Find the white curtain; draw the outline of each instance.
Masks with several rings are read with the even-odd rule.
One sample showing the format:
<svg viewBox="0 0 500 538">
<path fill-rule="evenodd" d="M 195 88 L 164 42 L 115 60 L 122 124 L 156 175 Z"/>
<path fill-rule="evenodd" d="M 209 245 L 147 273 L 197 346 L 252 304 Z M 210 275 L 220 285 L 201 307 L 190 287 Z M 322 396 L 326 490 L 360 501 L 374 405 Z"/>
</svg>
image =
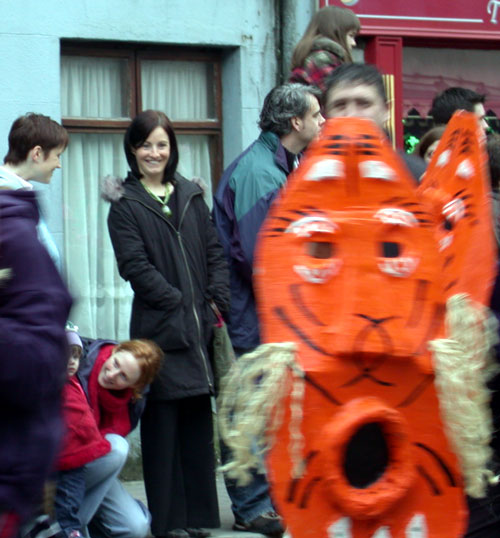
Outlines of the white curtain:
<svg viewBox="0 0 500 538">
<path fill-rule="evenodd" d="M 161 110 L 173 121 L 206 121 L 214 118 L 213 82 L 212 65 L 200 62 L 146 60 L 141 63 L 141 82 L 142 108 Z M 207 203 L 211 208 L 212 200 L 212 178 L 210 162 L 209 135 L 179 135 L 178 139 L 179 145 L 179 173 L 191 180 L 193 177 L 201 178 L 206 186 L 205 197 Z"/>
<path fill-rule="evenodd" d="M 61 105 L 63 117 L 88 118 L 98 118 L 103 119 L 127 117 L 128 88 L 124 84 L 127 65 L 126 60 L 120 59 L 98 58 L 92 58 L 77 56 L 61 56 Z"/>
<path fill-rule="evenodd" d="M 164 111 L 172 121 L 200 121 L 214 118 L 213 94 L 210 90 L 213 85 L 212 65 L 200 62 L 178 61 L 144 60 L 141 64 L 141 81 L 142 103 L 143 109 L 158 109 Z"/>
<path fill-rule="evenodd" d="M 211 165 L 209 147 L 209 135 L 177 135 L 178 148 L 179 152 L 179 159 L 178 172 L 183 176 L 189 179 L 201 179 L 204 190 L 204 197 L 206 202 L 210 209 L 212 208 L 212 194 L 211 171 Z"/>
<path fill-rule="evenodd" d="M 123 150 L 123 134 L 89 133 L 71 133 L 69 146 L 63 156 L 62 169 L 64 216 L 64 264 L 70 289 L 76 301 L 70 319 L 79 326 L 81 335 L 91 337 L 127 339 L 132 295 L 129 284 L 123 281 L 119 275 L 107 228 L 108 203 L 100 198 L 101 180 L 108 175 L 125 178 L 127 166 Z M 123 87 L 123 60 L 67 56 L 62 58 L 61 67 L 63 117 L 110 119 L 124 116 L 124 107 L 117 96 L 127 95 L 128 88 Z M 146 70 L 148 74 L 142 77 L 143 109 L 152 108 L 163 110 L 172 118 L 178 119 L 171 111 L 182 114 L 184 119 L 205 120 L 209 111 L 207 92 L 203 90 L 207 83 L 206 67 L 199 65 L 183 77 L 180 69 L 167 75 L 163 65 L 177 62 L 152 62 Z M 209 135 L 179 135 L 178 139 L 180 160 L 179 172 L 189 178 L 200 177 L 209 185 L 207 200 L 211 199 L 211 187 Z M 199 90 L 193 98 L 193 86 L 204 86 Z M 175 100 L 169 93 L 175 91 Z M 156 77 L 155 68 L 161 74 Z"/>
<path fill-rule="evenodd" d="M 119 276 L 107 228 L 107 217 L 110 205 L 100 197 L 101 179 L 108 174 L 122 178 L 126 176 L 127 168 L 122 146 L 123 134 L 96 134 L 72 133 L 67 151 L 64 155 L 62 165 L 64 216 L 64 250 L 66 271 L 70 289 L 75 299 L 71 320 L 78 325 L 82 335 L 92 337 L 128 339 L 128 331 L 132 293 L 129 285 Z"/>
</svg>

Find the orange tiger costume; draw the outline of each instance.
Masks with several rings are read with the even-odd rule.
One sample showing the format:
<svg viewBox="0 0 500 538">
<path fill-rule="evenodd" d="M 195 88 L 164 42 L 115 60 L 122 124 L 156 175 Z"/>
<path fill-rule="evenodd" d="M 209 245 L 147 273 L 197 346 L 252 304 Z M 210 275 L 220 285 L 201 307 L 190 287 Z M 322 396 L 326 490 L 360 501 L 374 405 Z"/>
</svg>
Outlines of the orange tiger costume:
<svg viewBox="0 0 500 538">
<path fill-rule="evenodd" d="M 452 447 L 467 444 L 462 423 L 444 426 L 435 382 L 444 389 L 453 376 L 437 374 L 428 342 L 434 341 L 435 361 L 459 347 L 445 326 L 446 301 L 468 302 L 467 297 L 486 306 L 494 277 L 495 254 L 485 166 L 484 136 L 473 115 L 462 111 L 453 118 L 418 189 L 383 134 L 367 119 L 332 119 L 326 123 L 320 139 L 312 145 L 264 224 L 256 256 L 255 282 L 264 342 L 294 342 L 296 367 L 288 365 L 304 383 L 302 401 L 289 392 L 301 393 L 301 389 L 286 387 L 285 405 L 272 403 L 273 411 L 284 418 L 274 435 L 267 461 L 274 500 L 293 537 L 380 538 L 459 537 L 465 531 L 466 517 L 462 471 L 473 477 L 467 492 L 480 495 L 485 483 L 488 434 L 476 433 L 466 455 L 456 455 Z M 479 400 L 479 407 L 487 405 L 471 381 L 483 365 L 487 345 L 479 346 L 485 314 L 471 306 L 469 311 L 478 312 L 478 319 L 462 327 L 463 309 L 452 323 L 458 340 L 472 331 L 475 344 L 466 349 L 471 369 L 457 376 L 467 398 Z M 252 382 L 257 393 L 267 374 L 264 368 L 255 374 Z M 228 444 L 238 445 L 231 423 L 224 427 Z M 235 377 L 225 382 L 229 401 L 237 390 Z M 475 465 L 475 442 L 483 459 Z M 450 441 L 445 432 L 454 432 L 459 437 Z M 444 411 L 453 414 L 454 402 Z M 458 350 L 459 362 L 466 355 Z"/>
</svg>

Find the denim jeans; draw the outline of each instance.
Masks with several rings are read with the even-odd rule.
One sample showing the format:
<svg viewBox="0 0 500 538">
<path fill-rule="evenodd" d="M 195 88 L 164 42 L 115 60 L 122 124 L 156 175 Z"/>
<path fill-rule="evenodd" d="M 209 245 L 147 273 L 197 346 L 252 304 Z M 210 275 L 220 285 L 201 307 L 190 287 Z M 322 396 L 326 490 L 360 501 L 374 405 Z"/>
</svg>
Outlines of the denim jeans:
<svg viewBox="0 0 500 538">
<path fill-rule="evenodd" d="M 236 520 L 248 523 L 260 515 L 274 510 L 269 493 L 269 486 L 265 474 L 259 473 L 254 468 L 251 472 L 252 478 L 250 483 L 244 486 L 238 486 L 235 480 L 231 479 L 224 475 L 225 485 L 229 496 L 231 500 L 231 508 Z M 230 450 L 224 442 L 220 439 L 221 460 L 224 465 L 230 457 Z"/>
<path fill-rule="evenodd" d="M 118 478 L 120 472 L 126 460 L 128 452 L 128 443 L 122 436 L 107 433 L 106 438 L 111 444 L 111 451 L 104 456 L 85 465 L 85 481 L 86 491 L 78 514 L 83 527 L 88 526 L 92 538 L 102 537 L 111 538 L 144 538 L 148 533 L 150 521 L 150 514 L 144 505 L 133 498 L 124 488 Z"/>
<path fill-rule="evenodd" d="M 85 495 L 85 467 L 78 467 L 80 468 L 57 472 L 57 486 L 54 503 L 55 515 L 60 526 L 67 535 L 74 530 L 82 531 L 82 525 L 78 513 Z"/>
</svg>

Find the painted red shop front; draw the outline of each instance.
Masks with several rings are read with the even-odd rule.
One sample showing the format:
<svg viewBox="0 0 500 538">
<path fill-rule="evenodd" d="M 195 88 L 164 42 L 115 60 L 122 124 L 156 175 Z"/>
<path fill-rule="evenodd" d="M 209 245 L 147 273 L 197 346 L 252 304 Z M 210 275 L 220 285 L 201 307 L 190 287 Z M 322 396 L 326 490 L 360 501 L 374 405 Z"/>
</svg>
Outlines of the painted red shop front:
<svg viewBox="0 0 500 538">
<path fill-rule="evenodd" d="M 389 89 L 394 99 L 392 130 L 399 146 L 403 143 L 403 117 L 406 131 L 419 120 L 423 125 L 430 123 L 426 118 L 434 95 L 449 86 L 463 86 L 486 95 L 486 108 L 492 127 L 498 130 L 500 113 L 500 0 L 443 0 L 439 1 L 419 0 L 319 0 L 319 6 L 333 5 L 351 8 L 359 17 L 362 27 L 360 36 L 364 44 L 364 61 L 376 64 L 387 77 Z"/>
</svg>

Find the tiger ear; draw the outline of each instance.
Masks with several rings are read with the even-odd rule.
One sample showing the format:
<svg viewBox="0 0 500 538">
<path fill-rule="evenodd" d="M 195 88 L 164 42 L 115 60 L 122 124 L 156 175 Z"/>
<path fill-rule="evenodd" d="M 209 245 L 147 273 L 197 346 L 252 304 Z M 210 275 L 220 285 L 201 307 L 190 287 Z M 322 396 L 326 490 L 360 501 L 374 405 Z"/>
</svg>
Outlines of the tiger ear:
<svg viewBox="0 0 500 538">
<path fill-rule="evenodd" d="M 436 150 L 418 189 L 421 196 L 428 199 L 434 208 L 438 240 L 445 270 L 445 297 L 460 293 L 468 293 L 474 300 L 488 304 L 495 273 L 496 248 L 494 238 L 489 179 L 487 168 L 487 155 L 485 147 L 485 136 L 474 114 L 462 110 L 456 112 L 450 121 Z"/>
</svg>

